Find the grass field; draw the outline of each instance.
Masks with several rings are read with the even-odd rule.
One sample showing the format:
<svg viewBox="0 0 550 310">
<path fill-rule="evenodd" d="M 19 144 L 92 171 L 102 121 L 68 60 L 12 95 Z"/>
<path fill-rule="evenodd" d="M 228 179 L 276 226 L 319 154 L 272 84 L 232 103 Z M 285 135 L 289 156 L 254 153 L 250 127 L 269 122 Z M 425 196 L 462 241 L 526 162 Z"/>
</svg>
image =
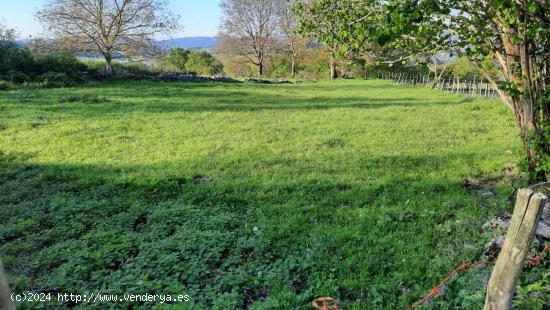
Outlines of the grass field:
<svg viewBox="0 0 550 310">
<path fill-rule="evenodd" d="M 406 308 L 429 290 L 457 264 L 478 258 L 487 240 L 481 237 L 481 225 L 490 217 L 510 209 L 506 188 L 486 197 L 463 186 L 464 178 L 502 180 L 504 166 L 521 158 L 521 147 L 510 113 L 497 101 L 471 98 L 379 81 L 341 81 L 284 85 L 136 82 L 93 84 L 76 88 L 27 90 L 0 92 L 0 251 L 14 291 L 85 293 L 188 294 L 192 300 L 173 309 L 311 309 L 311 299 L 324 295 L 339 299 L 344 309 Z M 149 309 L 151 304 L 118 303 L 115 308 Z M 81 308 L 99 307 L 91 304 L 64 304 Z M 21 309 L 37 308 L 39 304 L 25 303 Z"/>
</svg>

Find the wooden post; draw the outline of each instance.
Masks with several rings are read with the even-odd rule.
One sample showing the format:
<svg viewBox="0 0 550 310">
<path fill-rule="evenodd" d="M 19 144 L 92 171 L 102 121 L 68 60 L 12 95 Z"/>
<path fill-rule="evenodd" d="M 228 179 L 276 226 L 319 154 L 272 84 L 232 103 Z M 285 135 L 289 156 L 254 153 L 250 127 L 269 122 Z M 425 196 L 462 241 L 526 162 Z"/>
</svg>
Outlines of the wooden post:
<svg viewBox="0 0 550 310">
<path fill-rule="evenodd" d="M 11 299 L 11 294 L 7 278 L 5 275 L 3 265 L 1 259 L 0 260 L 0 309 L 5 310 L 14 310 L 16 309 L 14 304 Z"/>
<path fill-rule="evenodd" d="M 516 281 L 521 271 L 528 253 L 529 245 L 532 240 L 541 211 L 546 201 L 547 197 L 540 193 L 536 193 L 530 189 L 520 189 L 518 193 L 513 215 L 511 221 L 502 249 L 498 257 L 488 284 L 484 310 L 502 310 L 511 309 L 512 305 L 512 300 L 516 286 Z"/>
</svg>

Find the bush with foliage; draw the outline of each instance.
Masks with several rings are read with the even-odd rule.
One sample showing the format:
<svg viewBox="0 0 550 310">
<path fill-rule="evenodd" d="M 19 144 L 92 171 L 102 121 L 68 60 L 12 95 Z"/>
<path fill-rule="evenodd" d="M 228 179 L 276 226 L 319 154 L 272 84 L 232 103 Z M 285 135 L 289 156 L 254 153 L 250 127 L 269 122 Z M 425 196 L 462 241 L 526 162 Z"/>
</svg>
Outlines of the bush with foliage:
<svg viewBox="0 0 550 310">
<path fill-rule="evenodd" d="M 51 53 L 47 54 L 34 54 L 34 64 L 33 69 L 36 74 L 42 74 L 46 73 L 51 72 L 63 73 L 67 75 L 73 75 L 77 74 L 81 72 L 87 71 L 87 66 L 81 62 L 75 57 L 71 55 L 63 54 L 56 54 Z"/>
<path fill-rule="evenodd" d="M 14 86 L 14 85 L 8 81 L 0 80 L 0 91 L 7 91 L 15 87 Z"/>
<path fill-rule="evenodd" d="M 473 76 L 479 76 L 480 74 L 479 70 L 476 65 L 473 64 L 469 59 L 462 57 L 457 60 L 453 63 L 449 65 L 449 70 L 452 74 L 452 75 L 456 77 L 465 78 Z"/>
<path fill-rule="evenodd" d="M 83 80 L 83 74 L 89 71 L 88 67 L 72 55 L 49 53 L 39 53 L 33 54 L 26 48 L 17 47 L 13 42 L 2 42 L 0 45 L 0 80 L 8 81 L 14 84 L 35 83 L 41 84 L 47 87 L 72 85 Z"/>
<path fill-rule="evenodd" d="M 223 64 L 209 53 L 205 51 L 190 51 L 188 59 L 185 65 L 186 70 L 191 73 L 194 73 L 200 75 L 217 75 L 223 73 Z"/>
<path fill-rule="evenodd" d="M 186 70 L 186 65 L 188 58 L 189 60 L 189 55 L 190 51 L 183 48 L 172 48 L 169 52 L 167 59 L 168 63 L 174 67 L 177 71 L 181 72 L 185 72 Z"/>
<path fill-rule="evenodd" d="M 30 51 L 26 49 L 17 47 L 15 43 L 9 42 L 0 42 L 0 76 L 5 76 L 9 72 L 22 72 L 27 73 L 32 71 L 33 61 L 33 57 Z"/>
<path fill-rule="evenodd" d="M 211 54 L 205 51 L 188 50 L 181 48 L 172 48 L 167 57 L 167 63 L 169 66 L 168 70 L 173 70 L 179 72 L 183 72 L 195 75 L 218 75 L 223 73 L 224 65 Z"/>
</svg>

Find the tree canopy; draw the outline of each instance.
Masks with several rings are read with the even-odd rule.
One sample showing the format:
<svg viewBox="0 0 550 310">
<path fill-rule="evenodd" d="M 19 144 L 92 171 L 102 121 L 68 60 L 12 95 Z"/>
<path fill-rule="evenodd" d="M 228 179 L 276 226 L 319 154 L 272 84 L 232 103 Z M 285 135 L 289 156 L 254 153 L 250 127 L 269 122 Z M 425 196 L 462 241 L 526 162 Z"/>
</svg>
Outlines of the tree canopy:
<svg viewBox="0 0 550 310">
<path fill-rule="evenodd" d="M 391 60 L 404 62 L 413 60 L 420 53 L 444 51 L 465 57 L 480 67 L 483 74 L 498 89 L 501 100 L 513 111 L 526 151 L 526 167 L 534 178 L 545 178 L 544 174 L 550 171 L 550 94 L 548 72 L 550 65 L 550 2 L 540 0 L 486 0 L 478 1 L 456 0 L 392 0 L 388 1 L 346 0 L 339 1 L 318 0 L 305 2 L 298 8 L 302 13 L 302 30 L 315 33 L 319 40 L 329 45 L 338 46 L 341 51 L 346 51 L 365 48 L 369 43 L 382 46 L 388 50 L 406 52 Z M 498 69 L 498 76 L 489 73 L 482 64 L 488 60 L 494 62 Z"/>
<path fill-rule="evenodd" d="M 107 75 L 112 74 L 112 60 L 117 57 L 130 59 L 150 53 L 155 46 L 153 41 L 155 34 L 168 33 L 181 27 L 178 22 L 179 17 L 168 10 L 166 1 L 160 0 L 49 0 L 37 14 L 38 18 L 61 42 L 65 42 L 76 50 L 94 52 L 103 55 L 107 63 L 106 70 Z"/>
<path fill-rule="evenodd" d="M 264 63 L 269 49 L 273 47 L 275 39 L 277 16 L 277 0 L 222 0 L 220 5 L 223 11 L 224 16 L 222 22 L 222 28 L 220 34 L 222 49 L 229 53 L 247 57 L 253 64 L 257 66 L 258 75 L 261 76 L 264 71 Z"/>
</svg>

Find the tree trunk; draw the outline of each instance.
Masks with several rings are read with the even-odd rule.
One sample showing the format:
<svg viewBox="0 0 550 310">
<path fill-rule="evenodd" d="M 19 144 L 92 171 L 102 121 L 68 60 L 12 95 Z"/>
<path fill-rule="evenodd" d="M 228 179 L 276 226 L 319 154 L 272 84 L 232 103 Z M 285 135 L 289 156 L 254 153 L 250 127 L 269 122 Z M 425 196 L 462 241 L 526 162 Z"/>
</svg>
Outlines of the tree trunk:
<svg viewBox="0 0 550 310">
<path fill-rule="evenodd" d="M 263 69 L 264 66 L 263 61 L 260 61 L 258 64 L 258 77 L 260 77 L 263 75 L 263 71 L 264 67 Z"/>
<path fill-rule="evenodd" d="M 263 50 L 260 50 L 256 56 L 257 60 L 257 69 L 258 77 L 260 77 L 263 75 L 264 71 L 264 54 Z"/>
<path fill-rule="evenodd" d="M 110 55 L 105 55 L 106 65 L 105 72 L 106 76 L 111 77 L 113 75 L 112 64 L 112 56 Z"/>
<path fill-rule="evenodd" d="M 296 57 L 294 54 L 291 58 L 291 74 L 292 78 L 295 78 L 296 74 Z"/>
<path fill-rule="evenodd" d="M 523 96 L 519 96 L 508 99 L 512 101 L 511 102 L 514 108 L 513 112 L 516 119 L 516 123 L 520 130 L 520 136 L 523 143 L 527 164 L 528 173 L 531 173 L 533 179 L 542 181 L 546 179 L 543 171 L 537 171 L 537 167 L 540 163 L 538 158 L 537 149 L 535 145 L 537 139 L 540 138 L 540 132 L 536 115 L 532 108 L 535 104 L 528 101 L 529 100 Z"/>
<path fill-rule="evenodd" d="M 334 55 L 331 55 L 330 62 L 330 77 L 331 79 L 335 79 L 338 77 L 337 70 L 336 60 Z"/>
<path fill-rule="evenodd" d="M 493 77 L 488 74 L 484 74 L 489 81 L 497 91 L 501 99 L 511 110 L 514 114 L 523 144 L 526 156 L 527 168 L 532 180 L 546 180 L 547 169 L 539 169 L 546 159 L 543 158 L 550 153 L 550 144 L 544 132 L 544 126 L 550 122 L 550 116 L 547 112 L 549 102 L 545 99 L 545 84 L 536 81 L 534 71 L 535 58 L 531 46 L 526 37 L 525 28 L 511 29 L 505 24 L 501 24 L 501 39 L 503 43 L 504 53 L 496 51 L 493 56 L 500 64 L 502 74 L 505 80 L 513 87 L 513 91 L 505 91 L 501 89 Z M 524 24 L 528 24 L 525 19 Z"/>
</svg>

